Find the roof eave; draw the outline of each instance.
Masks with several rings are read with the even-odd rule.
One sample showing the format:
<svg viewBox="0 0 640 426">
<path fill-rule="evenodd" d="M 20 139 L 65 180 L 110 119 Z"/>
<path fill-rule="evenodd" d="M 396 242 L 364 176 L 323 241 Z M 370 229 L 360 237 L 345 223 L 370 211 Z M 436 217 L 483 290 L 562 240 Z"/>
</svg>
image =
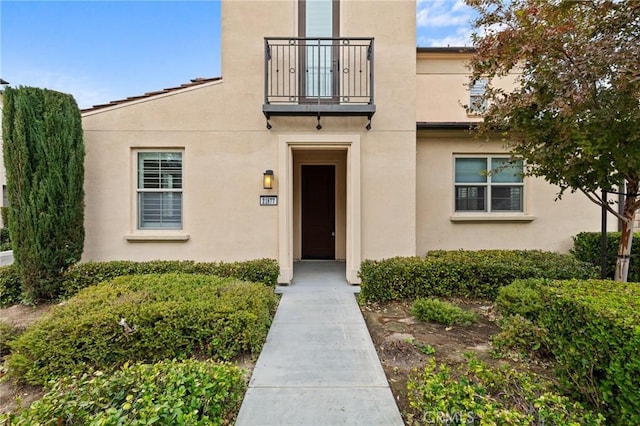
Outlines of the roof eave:
<svg viewBox="0 0 640 426">
<path fill-rule="evenodd" d="M 479 122 L 417 122 L 416 125 L 417 130 L 473 130 L 477 129 Z"/>
<path fill-rule="evenodd" d="M 173 87 L 151 92 L 148 92 L 142 95 L 134 96 L 123 99 L 111 101 L 110 103 L 96 105 L 81 110 L 82 114 L 95 112 L 98 111 L 113 107 L 126 105 L 135 102 L 143 100 L 152 99 L 150 98 L 176 93 L 183 90 L 191 89 L 195 87 L 210 83 L 221 81 L 223 77 L 216 77 L 212 78 L 200 78 L 192 79 L 190 83 L 186 83 L 179 86 Z"/>
<path fill-rule="evenodd" d="M 476 48 L 472 47 L 464 46 L 452 47 L 446 46 L 448 47 L 417 47 L 417 53 L 457 53 L 472 54 L 477 52 Z"/>
</svg>

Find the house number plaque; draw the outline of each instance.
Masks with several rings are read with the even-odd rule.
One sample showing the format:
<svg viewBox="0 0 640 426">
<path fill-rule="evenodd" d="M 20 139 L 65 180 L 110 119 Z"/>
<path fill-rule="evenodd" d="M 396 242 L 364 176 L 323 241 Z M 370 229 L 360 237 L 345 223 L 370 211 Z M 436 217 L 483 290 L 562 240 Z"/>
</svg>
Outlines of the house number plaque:
<svg viewBox="0 0 640 426">
<path fill-rule="evenodd" d="M 260 205 L 263 206 L 276 206 L 278 203 L 278 196 L 276 195 L 261 195 L 260 198 Z"/>
</svg>

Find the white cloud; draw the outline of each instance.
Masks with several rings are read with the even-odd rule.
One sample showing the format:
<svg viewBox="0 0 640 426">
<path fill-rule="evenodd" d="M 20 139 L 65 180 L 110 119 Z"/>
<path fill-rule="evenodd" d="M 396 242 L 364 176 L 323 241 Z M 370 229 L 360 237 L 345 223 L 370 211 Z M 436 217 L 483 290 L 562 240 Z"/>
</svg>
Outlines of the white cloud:
<svg viewBox="0 0 640 426">
<path fill-rule="evenodd" d="M 470 28 L 458 28 L 454 33 L 444 34 L 440 37 L 436 36 L 420 36 L 417 41 L 419 46 L 434 47 L 452 47 L 471 46 L 472 44 L 471 37 L 474 31 Z"/>
<path fill-rule="evenodd" d="M 472 24 L 475 15 L 473 9 L 466 5 L 463 0 L 418 0 L 417 5 L 416 17 L 417 31 L 417 39 L 418 45 L 425 46 L 467 46 L 471 44 Z"/>
</svg>

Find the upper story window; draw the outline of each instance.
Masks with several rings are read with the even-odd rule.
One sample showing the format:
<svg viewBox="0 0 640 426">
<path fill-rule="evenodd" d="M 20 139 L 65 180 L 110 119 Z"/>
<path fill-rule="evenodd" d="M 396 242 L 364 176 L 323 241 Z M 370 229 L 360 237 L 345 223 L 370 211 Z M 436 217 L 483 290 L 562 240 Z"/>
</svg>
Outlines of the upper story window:
<svg viewBox="0 0 640 426">
<path fill-rule="evenodd" d="M 182 199 L 182 181 L 183 173 L 182 152 L 172 151 L 154 152 L 142 151 L 137 153 L 138 167 L 137 192 L 138 212 L 138 229 L 182 229 L 183 204 Z"/>
<path fill-rule="evenodd" d="M 473 115 L 477 115 L 481 114 L 485 112 L 487 108 L 487 102 L 484 96 L 488 82 L 486 79 L 479 79 L 470 87 L 469 94 L 469 104 L 468 113 Z"/>
<path fill-rule="evenodd" d="M 492 156 L 484 156 L 480 157 L 458 157 L 454 158 L 455 166 L 455 212 L 523 212 L 524 187 L 523 178 L 523 162 L 519 159 L 512 159 L 508 157 Z"/>
<path fill-rule="evenodd" d="M 308 38 L 327 37 L 339 37 L 339 8 L 340 2 L 337 0 L 299 0 L 299 36 Z"/>
<path fill-rule="evenodd" d="M 305 71 L 303 80 L 301 81 L 303 98 L 309 98 L 313 100 L 337 101 L 338 87 L 339 83 L 338 74 L 339 50 L 331 40 L 306 41 L 301 66 Z M 339 37 L 339 0 L 299 0 L 300 15 L 299 20 L 299 31 L 300 37 L 313 39 Z"/>
</svg>

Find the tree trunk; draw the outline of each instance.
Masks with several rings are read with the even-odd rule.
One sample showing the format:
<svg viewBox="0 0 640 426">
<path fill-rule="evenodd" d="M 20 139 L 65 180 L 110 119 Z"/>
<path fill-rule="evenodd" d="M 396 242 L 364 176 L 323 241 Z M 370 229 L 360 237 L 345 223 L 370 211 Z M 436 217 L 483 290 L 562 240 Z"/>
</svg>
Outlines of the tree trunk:
<svg viewBox="0 0 640 426">
<path fill-rule="evenodd" d="M 638 181 L 627 181 L 624 209 L 623 213 L 624 217 L 622 224 L 621 236 L 616 265 L 615 280 L 625 282 L 627 281 L 629 268 L 633 235 L 636 210 L 635 205 L 637 197 L 638 185 Z"/>
</svg>

